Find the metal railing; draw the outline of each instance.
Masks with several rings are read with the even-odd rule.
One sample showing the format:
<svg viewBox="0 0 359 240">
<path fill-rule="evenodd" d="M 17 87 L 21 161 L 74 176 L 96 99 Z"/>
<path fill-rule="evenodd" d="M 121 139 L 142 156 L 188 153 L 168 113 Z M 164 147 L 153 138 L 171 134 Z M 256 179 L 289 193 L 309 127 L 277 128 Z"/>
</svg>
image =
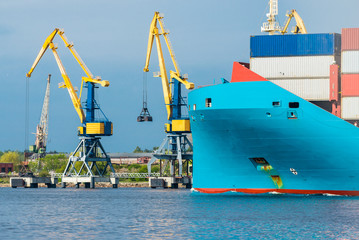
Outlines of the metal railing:
<svg viewBox="0 0 359 240">
<path fill-rule="evenodd" d="M 155 177 L 159 177 L 160 175 L 160 173 L 150 173 L 152 174 L 144 173 L 112 173 L 111 172 L 110 177 L 119 178 L 142 178 Z M 51 177 L 56 178 L 61 178 L 63 177 L 63 173 L 53 173 L 52 172 Z M 87 175 L 83 175 L 85 176 L 77 176 L 80 177 L 90 177 Z"/>
<path fill-rule="evenodd" d="M 18 173 L 10 172 L 12 173 L 7 173 L 1 172 L 0 175 L 0 177 L 11 177 L 18 176 Z"/>
<path fill-rule="evenodd" d="M 88 175 L 83 175 L 69 174 L 64 176 L 63 173 L 52 173 L 51 176 L 53 178 L 71 177 L 102 177 L 98 175 L 92 175 L 94 176 Z M 104 177 L 109 177 L 109 175 L 104 175 L 106 176 L 101 176 Z"/>
<path fill-rule="evenodd" d="M 63 173 L 51 173 L 51 177 L 56 178 L 61 178 L 63 175 Z"/>
<path fill-rule="evenodd" d="M 160 173 L 150 173 L 152 174 L 144 173 L 113 173 L 112 172 L 111 177 L 122 178 L 142 178 L 155 177 L 159 177 L 160 175 Z"/>
</svg>

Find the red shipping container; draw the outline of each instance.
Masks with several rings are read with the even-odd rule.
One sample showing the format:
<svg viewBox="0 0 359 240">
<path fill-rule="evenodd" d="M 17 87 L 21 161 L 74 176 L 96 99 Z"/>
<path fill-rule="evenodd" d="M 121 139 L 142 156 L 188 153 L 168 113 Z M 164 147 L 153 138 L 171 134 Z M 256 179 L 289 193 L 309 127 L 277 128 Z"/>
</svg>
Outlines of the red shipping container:
<svg viewBox="0 0 359 240">
<path fill-rule="evenodd" d="M 341 92 L 343 97 L 358 96 L 359 96 L 359 74 L 342 74 L 341 77 L 341 87 L 342 91 Z"/>
<path fill-rule="evenodd" d="M 341 43 L 342 47 L 342 51 L 349 50 L 359 50 L 359 28 L 343 28 L 342 31 Z"/>
</svg>

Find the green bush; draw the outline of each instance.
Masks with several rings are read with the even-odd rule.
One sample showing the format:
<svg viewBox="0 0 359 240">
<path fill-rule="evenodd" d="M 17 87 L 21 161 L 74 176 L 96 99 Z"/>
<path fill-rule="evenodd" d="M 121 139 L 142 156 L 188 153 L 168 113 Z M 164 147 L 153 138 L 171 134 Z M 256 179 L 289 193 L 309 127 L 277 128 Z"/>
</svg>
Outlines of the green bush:
<svg viewBox="0 0 359 240">
<path fill-rule="evenodd" d="M 48 177 L 50 175 L 48 171 L 44 170 L 43 170 L 39 173 L 39 177 Z"/>
<path fill-rule="evenodd" d="M 20 168 L 19 167 L 20 163 L 23 158 L 20 153 L 21 152 L 11 151 L 6 151 L 6 152 L 2 154 L 0 158 L 0 162 L 5 163 L 13 163 L 15 171 L 17 171 L 18 172 Z"/>
<path fill-rule="evenodd" d="M 147 165 L 142 165 L 139 169 L 139 171 L 137 172 L 142 173 L 147 173 L 148 172 Z"/>
<path fill-rule="evenodd" d="M 9 178 L 0 178 L 0 183 L 9 183 Z"/>
<path fill-rule="evenodd" d="M 132 164 L 128 166 L 128 170 L 132 172 L 132 169 L 135 169 L 136 170 L 141 168 L 141 165 L 139 164 Z M 136 172 L 138 171 L 133 171 Z"/>
<path fill-rule="evenodd" d="M 153 165 L 151 169 L 153 173 L 159 173 L 160 169 L 161 168 L 157 165 L 154 165 L 154 167 Z"/>
</svg>

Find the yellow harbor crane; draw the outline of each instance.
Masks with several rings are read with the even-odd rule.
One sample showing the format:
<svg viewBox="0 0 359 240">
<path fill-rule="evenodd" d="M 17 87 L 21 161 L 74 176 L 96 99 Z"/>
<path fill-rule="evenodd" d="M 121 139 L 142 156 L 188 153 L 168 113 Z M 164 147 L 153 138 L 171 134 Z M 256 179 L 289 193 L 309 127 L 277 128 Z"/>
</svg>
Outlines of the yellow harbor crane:
<svg viewBox="0 0 359 240">
<path fill-rule="evenodd" d="M 158 159 L 166 159 L 166 165 L 169 161 L 171 165 L 170 171 L 172 176 L 175 176 L 175 161 L 179 160 L 179 175 L 182 175 L 182 160 L 188 161 L 192 160 L 192 154 L 185 153 L 188 148 L 192 149 L 192 145 L 185 134 L 191 133 L 190 126 L 190 121 L 188 117 L 184 115 L 182 108 L 188 106 L 181 92 L 181 86 L 184 85 L 188 89 L 194 89 L 194 83 L 188 81 L 186 75 L 181 75 L 179 66 L 176 60 L 175 56 L 169 37 L 169 33 L 165 29 L 163 17 L 159 12 L 155 12 L 154 16 L 151 22 L 148 41 L 145 66 L 143 70 L 145 72 L 149 72 L 149 63 L 154 40 L 155 39 L 156 43 L 160 72 L 154 74 L 154 77 L 160 77 L 162 81 L 162 86 L 165 105 L 167 112 L 167 118 L 168 122 L 165 125 L 165 131 L 167 135 L 157 151 L 155 151 L 154 156 L 148 163 L 148 170 L 151 174 L 151 164 Z M 168 77 L 161 45 L 160 36 L 162 36 L 165 40 L 175 71 L 170 70 L 170 77 Z"/>
<path fill-rule="evenodd" d="M 295 34 L 299 33 L 303 34 L 307 34 L 307 32 L 306 28 L 302 19 L 299 15 L 296 10 L 292 9 L 290 12 L 286 14 L 287 18 L 285 25 L 281 30 L 280 32 L 283 34 L 287 33 L 287 30 L 290 23 L 293 17 L 294 17 L 296 21 L 296 25 L 293 31 L 291 32 Z"/>
<path fill-rule="evenodd" d="M 112 124 L 103 113 L 100 108 L 95 99 L 95 93 L 96 85 L 98 84 L 104 87 L 109 87 L 109 81 L 103 80 L 99 77 L 94 77 L 74 48 L 72 43 L 70 43 L 65 35 L 63 30 L 56 28 L 46 39 L 32 66 L 30 70 L 26 75 L 29 79 L 40 60 L 49 47 L 52 51 L 63 78 L 64 82 L 59 84 L 59 88 L 66 88 L 70 96 L 73 105 L 80 119 L 81 125 L 78 129 L 78 134 L 80 137 L 80 142 L 76 149 L 70 157 L 63 175 L 66 176 L 94 176 L 92 175 L 102 176 L 106 171 L 107 167 L 109 167 L 113 173 L 115 172 L 110 160 L 110 158 L 106 153 L 100 141 L 100 136 L 112 136 Z M 68 76 L 57 52 L 57 48 L 53 41 L 56 35 L 59 35 L 63 41 L 65 45 L 70 51 L 85 73 L 87 77 L 82 77 L 81 86 L 79 97 Z M 85 104 L 81 104 L 81 97 L 83 88 L 87 88 L 87 98 Z M 81 162 L 82 164 L 79 170 L 75 168 L 76 162 Z M 96 111 L 103 115 L 102 118 L 98 118 L 94 115 Z M 101 168 L 96 162 L 103 162 L 106 164 Z"/>
<path fill-rule="evenodd" d="M 293 18 L 293 16 L 296 21 L 296 25 L 293 30 L 292 33 L 296 34 L 300 33 L 303 34 L 307 34 L 307 31 L 303 21 L 296 10 L 292 10 L 286 14 L 287 18 L 284 27 L 279 26 L 279 24 L 276 20 L 276 16 L 278 15 L 278 0 L 270 0 L 269 3 L 269 13 L 267 13 L 267 22 L 264 22 L 261 28 L 262 33 L 263 32 L 267 32 L 271 35 L 278 33 L 283 34 L 287 33 L 287 30 L 290 23 Z"/>
</svg>

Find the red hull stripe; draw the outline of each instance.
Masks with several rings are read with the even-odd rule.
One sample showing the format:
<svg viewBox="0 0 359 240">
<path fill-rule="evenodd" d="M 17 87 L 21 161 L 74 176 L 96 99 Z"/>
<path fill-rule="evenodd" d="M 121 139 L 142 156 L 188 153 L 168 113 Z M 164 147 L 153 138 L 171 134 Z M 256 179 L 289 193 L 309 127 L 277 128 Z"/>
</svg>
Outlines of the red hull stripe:
<svg viewBox="0 0 359 240">
<path fill-rule="evenodd" d="M 280 193 L 295 194 L 329 194 L 338 195 L 355 196 L 359 196 L 359 191 L 353 191 L 331 190 L 308 190 L 286 189 L 239 189 L 219 188 L 195 188 L 195 190 L 200 192 L 203 193 L 216 193 L 235 192 L 251 194 L 260 194 L 272 192 Z"/>
</svg>

